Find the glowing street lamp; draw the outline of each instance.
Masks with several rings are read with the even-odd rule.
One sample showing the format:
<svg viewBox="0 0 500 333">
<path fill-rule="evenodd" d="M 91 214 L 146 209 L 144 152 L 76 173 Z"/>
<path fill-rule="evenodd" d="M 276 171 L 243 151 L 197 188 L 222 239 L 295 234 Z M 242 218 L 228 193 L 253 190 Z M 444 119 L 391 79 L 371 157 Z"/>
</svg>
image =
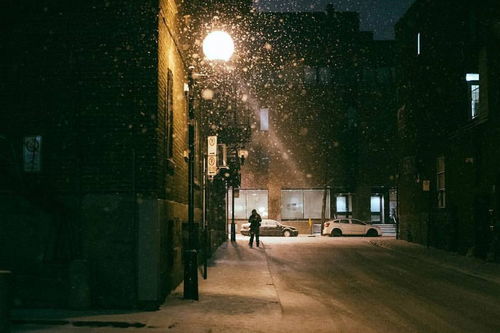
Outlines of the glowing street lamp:
<svg viewBox="0 0 500 333">
<path fill-rule="evenodd" d="M 197 256 L 197 252 L 194 246 L 194 232 L 195 204 L 194 185 L 195 165 L 194 161 L 195 139 L 195 133 L 194 124 L 195 120 L 194 99 L 194 67 L 189 67 L 189 81 L 185 88 L 185 91 L 188 103 L 188 115 L 189 119 L 188 128 L 188 216 L 188 246 L 185 252 L 184 283 L 184 298 L 198 300 Z M 223 31 L 213 31 L 206 36 L 203 42 L 203 51 L 207 60 L 229 61 L 234 51 L 234 43 L 230 35 Z M 205 271 L 204 275 L 206 279 L 206 257 L 205 260 Z M 234 217 L 233 219 L 233 230 L 234 228 Z"/>
<path fill-rule="evenodd" d="M 234 51 L 234 44 L 233 40 L 229 34 L 223 31 L 211 31 L 205 38 L 203 42 L 203 50 L 205 57 L 209 60 L 217 60 L 228 61 L 231 57 Z"/>
</svg>

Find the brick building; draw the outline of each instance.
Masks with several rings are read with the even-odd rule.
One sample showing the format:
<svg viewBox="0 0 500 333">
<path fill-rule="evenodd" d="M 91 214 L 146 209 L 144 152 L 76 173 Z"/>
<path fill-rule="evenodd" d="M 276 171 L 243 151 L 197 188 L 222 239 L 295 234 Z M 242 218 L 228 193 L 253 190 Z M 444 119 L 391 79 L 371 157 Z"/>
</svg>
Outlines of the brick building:
<svg viewBox="0 0 500 333">
<path fill-rule="evenodd" d="M 13 3 L 5 13 L 1 68 L 2 109 L 0 115 L 0 267 L 14 272 L 16 304 L 22 306 L 74 306 L 125 307 L 157 305 L 182 279 L 182 224 L 187 220 L 187 164 L 184 158 L 187 147 L 187 104 L 184 92 L 187 65 L 180 43 L 179 2 L 172 0 L 116 2 L 50 0 Z M 201 193 L 198 187 L 196 218 L 201 216 Z M 215 234 L 214 243 L 222 241 L 221 234 Z M 197 167 L 202 163 L 198 154 Z"/>
<path fill-rule="evenodd" d="M 352 216 L 377 223 L 389 222 L 390 194 L 394 185 L 395 163 L 392 141 L 395 133 L 395 124 L 390 117 L 394 110 L 394 43 L 390 41 L 374 41 L 371 33 L 359 31 L 359 14 L 352 12 L 337 12 L 329 5 L 325 12 L 273 13 L 256 13 L 253 18 L 255 42 L 252 49 L 255 65 L 252 69 L 254 89 L 257 96 L 255 131 L 250 142 L 248 163 L 242 168 L 242 188 L 234 210 L 238 219 L 246 219 L 253 208 L 260 210 L 261 215 L 297 226 L 304 232 L 310 232 L 308 220 L 319 223 L 324 213 L 326 218 L 337 216 Z"/>
<path fill-rule="evenodd" d="M 499 200 L 498 188 L 500 177 L 498 172 L 499 150 L 499 49 L 499 9 L 496 1 L 484 1 L 476 3 L 469 1 L 437 1 L 418 0 L 396 25 L 396 38 L 400 48 L 398 64 L 398 91 L 399 177 L 401 238 L 465 254 L 474 254 L 480 257 L 498 258 L 498 222 Z"/>
</svg>

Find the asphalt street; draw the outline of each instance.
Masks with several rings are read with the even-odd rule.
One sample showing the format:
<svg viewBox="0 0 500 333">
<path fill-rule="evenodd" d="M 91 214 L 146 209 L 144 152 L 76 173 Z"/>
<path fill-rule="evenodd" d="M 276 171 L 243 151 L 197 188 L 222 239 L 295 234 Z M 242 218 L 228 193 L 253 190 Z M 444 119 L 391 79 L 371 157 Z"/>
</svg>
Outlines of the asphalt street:
<svg viewBox="0 0 500 333">
<path fill-rule="evenodd" d="M 500 332 L 500 285 L 449 268 L 444 265 L 426 262 L 401 253 L 373 246 L 370 238 L 343 238 L 329 238 L 269 239 L 265 241 L 267 257 L 283 310 L 284 322 L 309 327 L 314 331 L 337 332 L 423 332 L 429 333 L 462 332 Z"/>
<path fill-rule="evenodd" d="M 12 332 L 74 332 L 78 333 L 99 332 L 298 332 L 332 332 L 369 333 L 373 332 L 466 333 L 500 332 L 500 282 L 498 265 L 481 262 L 477 259 L 458 256 L 398 240 L 383 238 L 343 237 L 262 237 L 262 248 L 248 248 L 248 237 L 239 236 L 236 243 L 228 242 L 219 248 L 210 264 L 208 280 L 200 279 L 200 301 L 183 300 L 181 285 L 171 294 L 160 309 L 152 312 L 92 313 L 37 310 L 16 310 L 14 314 L 17 322 Z M 54 320 L 63 320 L 63 325 L 53 325 Z"/>
</svg>

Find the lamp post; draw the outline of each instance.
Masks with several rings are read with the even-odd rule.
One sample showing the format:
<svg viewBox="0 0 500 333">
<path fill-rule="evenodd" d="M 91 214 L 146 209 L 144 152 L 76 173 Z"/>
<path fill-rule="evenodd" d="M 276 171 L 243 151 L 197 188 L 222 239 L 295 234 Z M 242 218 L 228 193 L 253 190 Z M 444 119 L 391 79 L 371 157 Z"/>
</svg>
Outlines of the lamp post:
<svg viewBox="0 0 500 333">
<path fill-rule="evenodd" d="M 194 243 L 195 229 L 194 213 L 195 209 L 194 182 L 195 160 L 194 162 L 195 152 L 195 111 L 194 107 L 195 89 L 194 67 L 190 65 L 188 73 L 188 84 L 185 85 L 185 91 L 188 108 L 188 244 L 185 252 L 184 273 L 184 298 L 198 300 L 198 294 L 197 251 Z M 230 35 L 223 31 L 213 31 L 207 35 L 203 42 L 203 51 L 207 60 L 218 61 L 228 61 L 231 57 L 234 51 L 234 44 Z"/>
<path fill-rule="evenodd" d="M 226 62 L 230 60 L 234 52 L 234 43 L 232 38 L 226 31 L 216 30 L 209 33 L 205 38 L 202 45 L 204 55 L 207 60 L 217 63 L 222 62 Z M 235 239 L 234 214 L 234 188 L 233 186 L 232 197 L 232 215 L 231 236 L 231 240 L 234 241 Z"/>
<path fill-rule="evenodd" d="M 188 83 L 185 87 L 185 93 L 187 98 L 188 108 L 188 244 L 184 258 L 184 298 L 198 300 L 198 296 L 197 253 L 194 242 L 194 225 L 194 211 L 195 207 L 194 196 L 194 148 L 195 144 L 194 139 L 194 124 L 195 120 L 194 99 L 194 88 L 193 67 L 191 66 L 188 72 Z"/>
</svg>

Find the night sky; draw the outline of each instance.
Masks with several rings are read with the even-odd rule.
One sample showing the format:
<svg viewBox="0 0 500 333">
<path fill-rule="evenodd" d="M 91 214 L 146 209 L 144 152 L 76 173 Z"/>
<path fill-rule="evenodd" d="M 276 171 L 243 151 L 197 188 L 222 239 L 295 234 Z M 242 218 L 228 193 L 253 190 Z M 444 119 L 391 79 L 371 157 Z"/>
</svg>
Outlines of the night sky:
<svg viewBox="0 0 500 333">
<path fill-rule="evenodd" d="M 332 3 L 337 10 L 342 11 L 354 11 L 360 13 L 361 26 L 361 30 L 368 31 L 373 31 L 375 35 L 375 39 L 394 39 L 394 25 L 415 0 L 254 0 L 258 9 L 268 11 L 323 11 L 328 3 Z"/>
</svg>

